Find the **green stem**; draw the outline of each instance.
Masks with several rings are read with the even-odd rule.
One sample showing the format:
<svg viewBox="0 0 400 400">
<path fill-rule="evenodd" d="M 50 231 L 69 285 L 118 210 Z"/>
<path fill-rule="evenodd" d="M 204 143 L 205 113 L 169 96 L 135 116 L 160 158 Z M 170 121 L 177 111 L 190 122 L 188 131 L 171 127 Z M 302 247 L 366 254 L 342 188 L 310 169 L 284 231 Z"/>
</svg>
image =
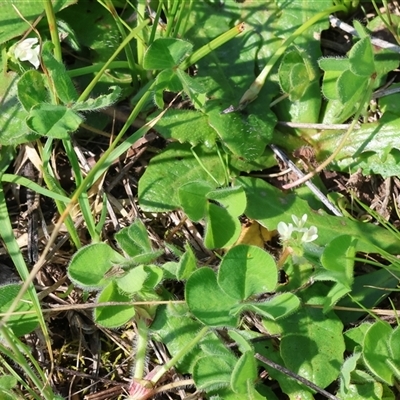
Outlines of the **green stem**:
<svg viewBox="0 0 400 400">
<path fill-rule="evenodd" d="M 46 377 L 34 358 L 31 352 L 27 351 L 27 349 L 12 332 L 6 326 L 0 329 L 2 336 L 6 339 L 9 349 L 0 345 L 1 352 L 13 360 L 22 368 L 26 375 L 32 382 L 34 387 L 38 390 L 40 390 L 40 397 L 35 393 L 35 398 L 43 398 L 47 400 L 54 400 L 54 394 L 49 386 L 45 387 Z M 25 381 L 22 385 L 26 386 Z M 20 382 L 23 382 L 20 376 Z M 30 362 L 27 361 L 26 356 Z"/>
<path fill-rule="evenodd" d="M 95 222 L 91 212 L 90 202 L 89 204 L 88 196 L 85 190 L 79 197 L 78 201 L 79 201 L 80 208 L 86 224 L 90 235 L 93 242 L 97 242 L 99 239 L 96 229 Z M 81 185 L 83 181 L 83 178 L 79 164 L 75 151 L 72 145 L 71 140 L 63 140 L 64 148 L 73 170 L 77 187 Z"/>
<path fill-rule="evenodd" d="M 125 48 L 126 57 L 128 61 L 130 73 L 132 78 L 132 85 L 134 89 L 138 87 L 137 77 L 138 73 L 132 49 L 129 42 Z M 122 38 L 126 40 L 126 31 L 122 23 L 121 19 L 116 10 L 112 1 L 110 0 L 105 0 L 105 5 L 106 3 L 107 8 L 112 15 L 115 21 Z"/>
<path fill-rule="evenodd" d="M 138 335 L 136 344 L 135 355 L 135 366 L 133 379 L 143 380 L 145 368 L 146 360 L 146 355 L 148 343 L 149 328 L 148 327 L 143 319 L 139 317 L 136 321 L 137 323 L 137 335 Z"/>
<path fill-rule="evenodd" d="M 156 384 L 161 377 L 171 368 L 178 362 L 198 344 L 201 340 L 209 331 L 209 327 L 205 327 L 201 329 L 201 330 L 193 340 L 187 344 L 168 362 L 159 369 L 151 380 L 152 384 Z"/>
<path fill-rule="evenodd" d="M 22 176 L 11 174 L 3 174 L 1 177 L 1 181 L 4 182 L 13 183 L 17 185 L 23 186 L 32 190 L 41 195 L 45 196 L 54 200 L 60 201 L 66 204 L 71 200 L 66 196 L 58 193 L 54 191 L 49 190 L 41 186 L 27 178 Z"/>
<path fill-rule="evenodd" d="M 191 14 L 194 2 L 194 0 L 190 0 L 188 4 L 185 4 L 186 10 L 186 17 L 183 25 L 179 26 L 179 29 L 177 29 L 177 37 L 182 36 L 186 33 L 187 27 L 188 21 L 189 23 L 189 18 Z"/>
<path fill-rule="evenodd" d="M 178 9 L 179 2 L 178 1 L 174 1 L 172 4 L 172 8 L 170 12 L 168 13 L 167 18 L 167 26 L 165 34 L 165 37 L 174 37 L 174 35 L 170 35 L 174 27 L 175 28 L 177 22 L 175 18 L 176 18 L 176 14 Z"/>
<path fill-rule="evenodd" d="M 240 23 L 207 44 L 203 46 L 195 52 L 179 65 L 179 69 L 185 70 L 191 66 L 211 52 L 243 32 L 244 28 L 244 24 Z"/>
<path fill-rule="evenodd" d="M 287 38 L 268 61 L 264 68 L 242 97 L 239 103 L 239 108 L 241 109 L 254 100 L 258 95 L 273 67 L 285 52 L 290 45 L 304 32 L 321 19 L 335 12 L 342 11 L 346 12 L 347 8 L 343 5 L 337 5 L 318 13 L 311 18 L 297 29 L 292 35 Z"/>
<path fill-rule="evenodd" d="M 191 151 L 194 157 L 197 161 L 200 166 L 209 176 L 217 185 L 218 186 L 220 186 L 220 183 L 204 165 L 201 160 L 198 156 L 194 150 L 194 147 L 191 147 Z"/>
<path fill-rule="evenodd" d="M 97 63 L 99 64 L 92 65 L 85 67 L 78 68 L 66 71 L 69 77 L 73 78 L 74 77 L 85 75 L 93 73 L 100 71 L 103 67 L 105 63 Z M 108 65 L 109 70 L 110 69 L 128 69 L 130 66 L 128 62 L 126 61 L 114 61 Z M 136 64 L 135 69 L 139 68 Z"/>
<path fill-rule="evenodd" d="M 153 42 L 154 41 L 157 30 L 158 25 L 159 27 L 159 23 L 161 16 L 161 14 L 163 6 L 163 2 L 161 1 L 159 1 L 157 10 L 156 15 L 154 18 L 152 27 L 148 44 L 151 45 Z"/>
<path fill-rule="evenodd" d="M 124 48 L 133 38 L 137 37 L 138 33 L 151 21 L 147 19 L 140 24 L 134 29 L 130 32 L 128 36 L 123 40 L 114 53 L 110 58 L 104 65 L 100 70 L 82 93 L 76 102 L 82 102 L 86 100 L 89 96 L 91 92 L 106 70 L 111 64 L 118 55 Z"/>
<path fill-rule="evenodd" d="M 62 62 L 62 54 L 56 21 L 55 15 L 53 7 L 51 0 L 43 0 L 46 15 L 49 27 L 52 42 L 54 46 L 54 56 L 57 61 Z"/>
<path fill-rule="evenodd" d="M 140 0 L 138 1 L 137 10 L 137 17 L 138 29 L 145 20 L 145 17 L 146 0 Z M 140 66 L 143 66 L 143 61 L 145 50 L 146 50 L 145 45 L 144 36 L 142 41 L 141 39 L 137 40 L 137 45 L 136 43 L 137 51 L 137 61 Z"/>
<path fill-rule="evenodd" d="M 10 218 L 8 212 L 4 190 L 2 185 L 0 182 L 0 227 L 1 225 L 0 235 L 4 242 L 6 248 L 23 282 L 27 282 L 29 276 L 29 272 L 21 252 L 20 247 L 15 238 Z M 33 308 L 38 319 L 51 357 L 51 343 L 50 338 L 44 318 L 41 309 L 40 303 L 35 290 L 34 286 L 31 282 L 27 288 L 27 289 Z M 13 157 L 13 152 L 11 148 L 5 146 L 0 149 L 0 178 L 5 172 Z M 2 326 L 6 317 L 4 317 L 0 324 L 0 329 Z M 13 311 L 9 309 L 9 314 Z M 14 304 L 16 308 L 18 303 Z"/>
</svg>

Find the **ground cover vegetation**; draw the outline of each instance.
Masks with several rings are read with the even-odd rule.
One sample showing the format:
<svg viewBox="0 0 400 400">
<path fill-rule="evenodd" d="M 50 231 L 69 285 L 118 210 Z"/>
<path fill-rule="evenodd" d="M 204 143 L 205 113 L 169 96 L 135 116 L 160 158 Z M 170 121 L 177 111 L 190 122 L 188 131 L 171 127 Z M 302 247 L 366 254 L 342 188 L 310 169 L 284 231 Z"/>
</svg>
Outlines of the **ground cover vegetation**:
<svg viewBox="0 0 400 400">
<path fill-rule="evenodd" d="M 400 54 L 400 6 L 396 0 L 203 0 L 2 0 L 0 18 L 0 399 L 9 399 L 243 399 L 395 399 L 399 397 L 400 364 L 399 291 L 400 119 L 399 68 Z"/>
</svg>

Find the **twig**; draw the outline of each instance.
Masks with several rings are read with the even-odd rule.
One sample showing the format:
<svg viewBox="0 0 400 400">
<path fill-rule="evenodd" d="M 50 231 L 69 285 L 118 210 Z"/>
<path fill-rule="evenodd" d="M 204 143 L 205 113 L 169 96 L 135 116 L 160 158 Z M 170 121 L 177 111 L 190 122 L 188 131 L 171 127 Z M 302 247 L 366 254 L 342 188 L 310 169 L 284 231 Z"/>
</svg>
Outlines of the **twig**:
<svg viewBox="0 0 400 400">
<path fill-rule="evenodd" d="M 278 121 L 278 125 L 294 128 L 316 129 L 319 130 L 333 130 L 348 129 L 349 125 L 350 124 L 334 124 L 312 123 L 290 122 L 282 121 Z M 355 128 L 355 129 L 359 129 L 360 127 L 358 124 Z M 400 87 L 399 90 L 397 91 L 400 91 Z"/>
<path fill-rule="evenodd" d="M 319 387 L 310 381 L 296 374 L 282 366 L 264 357 L 258 353 L 256 353 L 255 358 L 267 365 L 287 375 L 301 383 L 309 387 L 327 398 L 331 400 L 339 400 L 338 398 L 330 393 Z"/>
<path fill-rule="evenodd" d="M 330 14 L 329 19 L 332 27 L 337 27 L 342 30 L 354 36 L 360 37 L 359 36 L 357 32 L 351 25 L 347 24 L 336 17 Z M 372 44 L 376 45 L 375 46 L 387 49 L 397 53 L 400 53 L 400 46 L 391 43 L 371 36 L 370 39 Z"/>
<path fill-rule="evenodd" d="M 328 200 L 326 196 L 310 181 L 304 181 L 307 186 L 322 203 L 335 215 L 340 216 L 344 216 L 337 207 Z M 301 170 L 287 157 L 285 153 L 276 146 L 270 143 L 270 147 L 276 155 L 279 158 L 285 163 L 286 163 L 291 170 L 296 173 L 299 178 L 303 179 L 305 176 Z"/>
</svg>

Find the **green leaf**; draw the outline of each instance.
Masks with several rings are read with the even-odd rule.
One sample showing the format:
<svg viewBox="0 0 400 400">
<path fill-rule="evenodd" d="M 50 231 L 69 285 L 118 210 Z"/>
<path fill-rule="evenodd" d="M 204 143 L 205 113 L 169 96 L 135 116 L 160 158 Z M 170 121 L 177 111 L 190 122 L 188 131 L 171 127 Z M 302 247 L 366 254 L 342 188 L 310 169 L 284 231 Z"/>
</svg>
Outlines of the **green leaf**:
<svg viewBox="0 0 400 400">
<path fill-rule="evenodd" d="M 186 304 L 174 304 L 172 303 L 166 306 L 159 306 L 155 319 L 150 328 L 152 333 L 167 346 L 169 353 L 173 356 L 180 352 L 183 347 L 193 340 L 201 329 L 202 325 L 191 317 L 188 312 Z M 211 331 L 202 338 L 198 346 L 196 346 L 188 353 L 183 356 L 178 363 L 179 371 L 183 373 L 192 373 L 195 364 L 198 358 L 208 355 L 218 358 L 222 356 L 229 359 L 232 365 L 236 363 L 236 358 L 231 351 L 227 349 L 215 332 Z"/>
<path fill-rule="evenodd" d="M 372 272 L 356 276 L 352 288 L 351 297 L 345 297 L 337 304 L 342 307 L 355 308 L 359 308 L 359 303 L 361 303 L 365 308 L 370 309 L 377 306 L 384 299 L 390 294 L 389 289 L 397 286 L 400 278 L 400 274 L 393 271 L 388 271 L 384 269 L 380 269 Z M 341 319 L 345 324 L 352 323 L 356 321 L 366 313 L 363 311 L 359 312 L 349 311 L 338 311 L 337 313 Z M 376 289 L 376 287 L 383 287 L 389 290 L 381 291 Z"/>
<path fill-rule="evenodd" d="M 204 104 L 206 100 L 206 96 L 205 95 L 206 91 L 204 87 L 199 82 L 199 81 L 193 78 L 188 74 L 180 69 L 176 69 L 176 74 L 179 78 L 185 92 L 189 97 L 194 104 L 196 108 L 201 108 Z"/>
<path fill-rule="evenodd" d="M 350 63 L 348 58 L 323 57 L 318 60 L 318 64 L 321 69 L 326 72 L 335 72 L 340 73 L 345 71 L 349 69 L 350 67 Z"/>
<path fill-rule="evenodd" d="M 0 24 L 1 28 L 0 35 L 0 45 L 11 39 L 21 35 L 26 32 L 28 24 L 34 24 L 35 20 L 43 13 L 43 4 L 35 1 L 32 2 L 28 1 L 2 0 L 2 11 L 0 14 Z M 56 0 L 52 5 L 54 12 L 57 12 L 61 9 L 75 3 L 75 0 Z M 16 7 L 15 10 L 12 6 L 13 3 Z M 24 19 L 20 18 L 22 14 Z"/>
<path fill-rule="evenodd" d="M 107 285 L 110 280 L 104 277 L 107 272 L 115 265 L 122 264 L 127 260 L 105 243 L 95 243 L 79 249 L 74 255 L 68 268 L 68 276 L 73 283 L 89 291 L 101 288 Z"/>
<path fill-rule="evenodd" d="M 193 376 L 196 386 L 199 390 L 209 391 L 213 389 L 220 389 L 229 385 L 231 377 L 232 371 L 235 365 L 231 358 L 223 357 L 224 356 L 214 357 L 209 356 L 200 358 L 195 365 L 193 371 Z"/>
<path fill-rule="evenodd" d="M 126 262 L 131 265 L 144 264 L 148 264 L 155 261 L 158 258 L 164 253 L 164 251 L 160 249 L 161 250 L 156 250 L 154 251 L 152 250 L 148 252 L 139 254 L 131 258 Z"/>
<path fill-rule="evenodd" d="M 172 67 L 167 69 L 163 70 L 157 75 L 156 80 L 156 84 L 155 91 L 159 92 L 162 94 L 164 90 L 172 92 L 180 92 L 183 88 L 182 84 L 176 72 Z M 174 109 L 169 109 L 163 118 L 170 112 L 178 111 Z"/>
<path fill-rule="evenodd" d="M 337 81 L 340 76 L 341 76 L 342 72 L 334 71 L 328 71 L 324 73 L 322 89 L 322 92 L 326 99 L 331 100 L 339 100 L 339 96 L 337 88 Z"/>
<path fill-rule="evenodd" d="M 333 237 L 341 235 L 345 229 L 346 234 L 358 239 L 356 247 L 357 251 L 372 252 L 376 252 L 378 248 L 385 250 L 392 253 L 396 253 L 400 251 L 400 245 L 397 239 L 387 230 L 377 226 L 356 221 L 349 220 L 348 218 L 331 216 L 323 213 L 312 212 L 307 202 L 299 198 L 296 194 L 290 193 L 284 193 L 275 187 L 260 179 L 247 177 L 241 177 L 236 180 L 236 184 L 241 184 L 246 192 L 247 202 L 247 207 L 245 213 L 249 218 L 257 220 L 261 225 L 271 231 L 275 229 L 280 221 L 288 223 L 292 223 L 291 215 L 295 215 L 300 218 L 303 214 L 308 214 L 307 227 L 314 225 L 318 228 L 318 237 L 315 242 L 317 245 L 324 246 L 331 241 Z"/>
<path fill-rule="evenodd" d="M 228 326 L 232 327 L 236 327 L 238 322 L 238 318 L 229 315 L 230 309 L 236 304 L 236 300 L 226 294 L 219 286 L 214 271 L 209 268 L 200 268 L 191 275 L 188 280 L 185 289 L 185 297 L 189 308 L 193 315 L 203 323 L 208 326 L 213 327 L 224 327 Z"/>
<path fill-rule="evenodd" d="M 189 143 L 194 146 L 203 142 L 207 147 L 211 147 L 215 142 L 217 136 L 215 131 L 209 126 L 207 116 L 198 111 L 188 110 L 169 109 L 165 115 L 157 122 L 156 127 L 157 131 L 166 139 L 173 139 L 183 143 Z"/>
<path fill-rule="evenodd" d="M 327 387 L 331 383 L 338 377 L 343 360 L 343 356 L 345 348 L 342 332 L 343 325 L 333 312 L 324 315 L 321 309 L 312 308 L 313 304 L 319 305 L 323 300 L 323 292 L 310 288 L 304 293 L 303 300 L 309 305 L 301 309 L 290 317 L 279 321 L 282 331 L 282 336 L 280 348 L 280 352 L 287 368 L 323 388 Z"/>
<path fill-rule="evenodd" d="M 196 258 L 194 253 L 190 245 L 186 243 L 185 246 L 186 251 L 185 252 L 181 257 L 179 261 L 179 264 L 176 272 L 176 276 L 178 280 L 182 280 L 186 279 L 190 276 L 192 272 L 194 272 L 197 267 Z"/>
<path fill-rule="evenodd" d="M 396 134 L 400 128 L 400 118 L 390 112 L 384 114 L 378 122 L 363 124 L 360 129 L 353 133 L 350 140 L 346 142 L 337 157 L 337 167 L 347 171 L 351 168 L 354 172 L 361 166 L 368 171 L 369 168 L 373 168 L 376 164 L 380 163 L 379 167 L 386 176 L 396 175 L 398 170 L 396 164 L 399 157 L 397 151 L 393 152 L 393 149 L 400 149 L 400 143 Z M 341 140 L 344 131 L 332 131 L 326 132 L 318 138 L 314 137 L 318 142 L 323 153 L 332 152 L 337 146 L 338 140 Z M 386 158 L 388 158 L 388 166 L 386 166 Z M 379 157 L 372 157 L 377 154 Z"/>
<path fill-rule="evenodd" d="M 399 368 L 400 358 L 400 346 L 398 345 L 400 342 L 400 328 L 398 325 L 392 332 L 389 341 L 389 348 L 391 359 L 393 359 L 397 364 Z M 396 378 L 399 378 L 398 374 Z"/>
<path fill-rule="evenodd" d="M 280 85 L 283 91 L 288 94 L 291 101 L 296 101 L 301 98 L 310 82 L 308 73 L 301 54 L 297 51 L 290 51 L 286 53 L 281 62 L 279 69 L 279 79 Z"/>
<path fill-rule="evenodd" d="M 231 215 L 228 210 L 218 205 L 208 202 L 206 205 L 205 221 L 206 219 L 206 230 L 204 238 L 204 244 L 209 249 L 229 247 L 235 243 L 239 237 L 241 229 L 241 225 L 239 219 Z"/>
<path fill-rule="evenodd" d="M 25 110 L 28 111 L 34 106 L 38 104 L 43 103 L 48 101 L 48 96 L 47 89 L 44 82 L 42 74 L 35 70 L 27 70 L 21 77 L 18 82 L 18 97 Z"/>
<path fill-rule="evenodd" d="M 236 342 L 238 346 L 239 352 L 244 353 L 248 351 L 253 351 L 254 349 L 249 339 L 253 337 L 258 337 L 261 335 L 257 333 L 252 331 L 229 329 L 228 329 L 227 332 L 230 338 Z M 255 336 L 250 337 L 250 334 Z"/>
<path fill-rule="evenodd" d="M 120 290 L 124 293 L 129 294 L 133 294 L 138 292 L 142 290 L 145 282 L 148 277 L 148 272 L 144 269 L 144 265 L 139 265 L 139 266 L 132 268 L 123 276 L 114 280 Z"/>
<path fill-rule="evenodd" d="M 38 134 L 58 139 L 67 139 L 71 136 L 69 134 L 77 130 L 79 126 L 82 122 L 83 118 L 70 109 L 62 105 L 44 104 L 42 103 L 32 108 L 26 121 L 28 127 Z"/>
<path fill-rule="evenodd" d="M 314 400 L 314 396 L 302 385 L 285 374 L 260 362 L 260 363 L 267 371 L 270 377 L 278 382 L 282 392 L 288 395 L 290 400 L 295 400 L 299 399 L 306 400 Z M 285 364 L 280 354 L 275 340 L 268 339 L 262 342 L 258 342 L 254 343 L 255 351 L 263 356 L 279 365 L 285 366 Z M 278 398 L 281 399 L 282 395 Z"/>
<path fill-rule="evenodd" d="M 193 47 L 191 43 L 180 39 L 170 38 L 158 38 L 149 47 L 145 54 L 143 62 L 143 68 L 147 70 L 163 70 L 169 68 L 173 68 L 179 65 L 191 52 Z"/>
<path fill-rule="evenodd" d="M 256 362 L 253 351 L 247 351 L 241 356 L 234 367 L 231 377 L 231 386 L 234 392 L 239 393 L 244 395 L 249 394 L 249 389 L 254 388 L 254 384 L 257 378 L 257 373 Z"/>
<path fill-rule="evenodd" d="M 354 280 L 353 273 L 356 251 L 356 242 L 350 235 L 342 235 L 333 239 L 325 248 L 321 257 L 321 263 L 325 270 L 317 273 L 314 277 L 315 280 L 327 280 L 337 282 L 335 284 L 326 297 L 324 308 L 324 312 L 328 311 L 343 297 L 350 292 Z"/>
<path fill-rule="evenodd" d="M 370 39 L 369 37 L 365 37 L 357 42 L 351 49 L 349 53 L 349 57 L 350 69 L 353 74 L 366 78 L 370 78 L 375 72 L 374 57 L 373 51 Z"/>
<path fill-rule="evenodd" d="M 151 242 L 148 235 L 147 229 L 143 222 L 139 219 L 136 219 L 129 227 L 125 227 L 120 231 L 115 234 L 115 238 L 121 248 L 125 253 L 131 257 L 133 257 L 144 254 L 153 253 Z"/>
<path fill-rule="evenodd" d="M 16 377 L 9 375 L 2 375 L 0 378 L 0 388 L 4 390 L 9 390 L 16 386 L 18 382 Z M 14 398 L 12 397 L 10 397 L 11 400 Z"/>
<path fill-rule="evenodd" d="M 354 265 L 356 253 L 355 247 L 356 243 L 355 239 L 349 235 L 342 235 L 337 237 L 336 237 L 325 246 L 321 259 L 321 263 L 325 270 L 332 272 L 332 277 L 336 282 L 340 282 L 351 288 L 354 279 L 353 274 Z"/>
<path fill-rule="evenodd" d="M 353 22 L 354 27 L 356 30 L 361 39 L 367 38 L 369 37 L 369 33 L 366 28 L 366 27 L 362 25 L 359 21 L 355 19 Z"/>
<path fill-rule="evenodd" d="M 164 97 L 163 95 L 165 90 L 172 92 L 180 92 L 183 88 L 182 84 L 174 69 L 170 68 L 162 71 L 158 74 L 155 80 L 156 81 L 156 85 L 154 89 L 154 101 L 159 109 L 164 109 Z M 167 111 L 173 111 L 172 109 Z M 151 116 L 152 119 L 155 116 Z M 164 120 L 162 118 L 160 121 Z"/>
<path fill-rule="evenodd" d="M 206 198 L 206 194 L 211 191 L 214 187 L 211 183 L 203 181 L 195 181 L 187 183 L 180 187 L 178 191 L 179 201 L 181 206 L 183 210 L 186 214 L 192 221 L 197 222 L 205 216 L 207 202 Z"/>
<path fill-rule="evenodd" d="M 97 2 L 93 2 L 88 8 L 86 2 L 71 0 L 76 4 L 60 12 L 58 16 L 60 20 L 66 23 L 79 39 L 79 44 L 83 47 L 83 51 L 90 55 L 90 60 L 95 64 L 108 61 L 121 42 L 121 35 L 119 31 L 115 20 L 115 16 L 108 8 Z"/>
<path fill-rule="evenodd" d="M 358 362 L 361 356 L 361 353 L 355 353 L 345 360 L 341 369 L 340 376 L 340 392 L 344 399 L 350 389 L 351 377 L 351 373 L 356 369 L 357 365 Z"/>
<path fill-rule="evenodd" d="M 130 321 L 135 316 L 135 308 L 131 305 L 122 305 L 120 306 L 104 306 L 95 308 L 94 313 L 94 318 L 97 323 L 106 328 L 116 328 L 121 326 Z M 105 287 L 97 298 L 97 302 L 127 302 L 132 301 L 130 297 L 122 294 L 119 292 L 117 284 L 113 281 Z"/>
<path fill-rule="evenodd" d="M 206 111 L 209 118 L 209 124 L 215 130 L 222 141 L 229 149 L 232 153 L 246 159 L 251 159 L 256 158 L 262 155 L 272 136 L 272 131 L 275 124 L 271 119 L 262 118 L 255 114 L 244 115 L 237 113 L 221 114 L 221 107 L 219 102 L 215 101 L 208 101 L 206 107 Z"/>
<path fill-rule="evenodd" d="M 368 80 L 364 77 L 355 75 L 352 71 L 347 70 L 342 73 L 338 78 L 336 84 L 336 90 L 340 101 L 344 104 L 347 109 L 351 108 L 359 101 L 361 97 L 364 93 L 368 85 Z"/>
<path fill-rule="evenodd" d="M 281 318 L 285 318 L 297 310 L 300 306 L 300 301 L 298 297 L 291 293 L 283 293 L 277 295 L 266 301 L 250 303 L 246 303 L 241 306 L 240 312 L 247 311 L 252 311 L 266 318 L 273 320 L 277 320 Z"/>
<path fill-rule="evenodd" d="M 75 103 L 70 107 L 75 111 L 93 111 L 102 109 L 107 107 L 111 105 L 117 101 L 121 94 L 121 89 L 117 86 L 113 86 L 109 88 L 113 91 L 109 94 L 105 95 L 101 95 L 96 98 L 87 100 L 83 102 Z"/>
<path fill-rule="evenodd" d="M 20 337 L 30 333 L 37 328 L 39 320 L 34 312 L 34 309 L 29 294 L 25 293 L 15 309 L 16 315 L 12 314 L 7 322 L 7 327 L 12 330 L 17 337 Z M 0 313 L 7 313 L 11 305 L 21 289 L 22 285 L 13 283 L 15 284 L 8 284 L 0 286 Z"/>
<path fill-rule="evenodd" d="M 218 274 L 218 284 L 226 294 L 240 301 L 244 300 L 255 295 L 267 292 L 272 292 L 275 288 L 277 284 L 277 267 L 275 262 L 271 255 L 260 248 L 256 246 L 242 245 L 237 245 L 230 249 L 225 255 L 221 263 Z"/>
<path fill-rule="evenodd" d="M 380 321 L 373 324 L 367 331 L 364 339 L 363 348 L 363 358 L 365 363 L 371 372 L 381 380 L 391 386 L 393 383 L 393 372 L 388 364 L 388 360 L 390 360 L 391 356 L 389 349 L 389 344 L 392 333 L 392 328 L 386 321 Z M 397 364 L 400 360 L 396 360 Z"/>
<path fill-rule="evenodd" d="M 37 139 L 39 136 L 36 134 L 29 133 L 25 120 L 28 114 L 20 102 L 17 96 L 17 91 L 18 75 L 13 72 L 8 72 L 0 71 L 0 104 L 1 108 L 0 117 L 0 145 L 16 145 Z"/>
<path fill-rule="evenodd" d="M 371 324 L 364 322 L 359 325 L 353 328 L 349 329 L 344 333 L 344 337 L 346 346 L 346 351 L 349 353 L 354 353 L 358 351 L 362 347 L 365 335 Z"/>
<path fill-rule="evenodd" d="M 377 74 L 378 78 L 384 76 L 391 71 L 395 70 L 398 67 L 400 59 L 400 55 L 388 49 L 379 49 L 375 54 L 374 59 L 375 67 Z M 390 86 L 393 87 L 393 85 Z"/>
<path fill-rule="evenodd" d="M 244 190 L 240 185 L 232 187 L 217 189 L 208 193 L 207 196 L 208 199 L 216 201 L 222 205 L 226 209 L 228 213 L 234 217 L 238 217 L 244 213 L 246 206 L 246 196 Z"/>
<path fill-rule="evenodd" d="M 172 210 L 178 208 L 180 204 L 179 202 L 178 193 L 180 187 L 189 182 L 196 181 L 205 181 L 210 183 L 214 187 L 218 186 L 215 182 L 204 170 L 193 155 L 190 145 L 182 145 L 177 143 L 173 143 L 166 148 L 162 153 L 153 157 L 150 162 L 144 174 L 140 179 L 138 191 L 140 205 L 144 211 L 154 212 Z M 201 160 L 205 168 L 212 173 L 221 186 L 224 181 L 224 169 L 216 152 L 201 146 L 194 149 L 197 155 Z"/>
<path fill-rule="evenodd" d="M 66 105 L 77 100 L 78 98 L 78 94 L 73 83 L 71 79 L 67 73 L 64 65 L 55 59 L 52 53 L 53 46 L 51 42 L 45 42 L 42 47 L 42 59 L 48 71 L 51 80 L 56 92 L 58 98 Z"/>
</svg>

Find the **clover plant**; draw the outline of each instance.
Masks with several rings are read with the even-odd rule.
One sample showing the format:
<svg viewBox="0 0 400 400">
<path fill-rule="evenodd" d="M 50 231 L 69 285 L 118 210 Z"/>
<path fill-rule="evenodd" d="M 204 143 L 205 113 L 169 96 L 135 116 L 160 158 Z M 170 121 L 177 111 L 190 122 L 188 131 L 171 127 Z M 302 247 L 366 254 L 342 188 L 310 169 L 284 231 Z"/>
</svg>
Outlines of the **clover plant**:
<svg viewBox="0 0 400 400">
<path fill-rule="evenodd" d="M 0 377 L 0 393 L 10 399 L 17 383 L 33 398 L 61 398 L 48 384 L 45 372 L 19 337 L 41 326 L 50 358 L 52 353 L 50 336 L 33 282 L 64 223 L 75 251 L 66 273 L 78 292 L 94 299 L 93 321 L 101 327 L 115 329 L 134 321 L 136 328 L 134 365 L 127 396 L 130 400 L 156 397 L 156 385 L 171 368 L 191 376 L 191 383 L 209 399 L 277 399 L 282 393 L 292 399 L 313 399 L 316 391 L 331 398 L 395 399 L 400 375 L 399 330 L 370 312 L 398 286 L 400 269 L 396 255 L 400 249 L 397 231 L 344 217 L 331 217 L 305 191 L 285 192 L 250 174 L 277 165 L 267 144 L 282 145 L 287 151 L 313 144 L 319 161 L 334 153 L 334 168 L 347 171 L 359 168 L 389 176 L 398 176 L 398 112 L 390 99 L 379 103 L 382 116 L 378 122 L 368 122 L 370 96 L 399 64 L 398 54 L 388 50 L 376 50 L 365 27 L 354 21 L 358 36 L 345 58 L 323 57 L 319 36 L 329 25 L 329 14 L 354 12 L 359 1 L 340 0 L 252 2 L 248 1 L 192 1 L 124 2 L 108 0 L 92 2 L 90 12 L 85 1 L 6 2 L 0 16 L 2 56 L 0 79 L 1 102 L 0 125 L 0 234 L 23 282 L 0 286 L 0 350 L 4 375 Z M 107 212 L 107 195 L 98 186 L 114 162 L 153 127 L 167 144 L 152 158 L 138 183 L 137 192 L 141 215 L 179 210 L 203 231 L 203 247 L 217 257 L 207 266 L 188 242 L 174 247 L 162 240 L 155 244 L 150 240 L 145 223 L 138 217 L 114 234 L 115 244 L 102 241 Z M 29 271 L 16 238 L 7 208 L 4 182 L 21 184 L 55 201 L 60 216 L 38 262 Z M 96 113 L 121 101 L 129 105 L 131 110 L 118 133 L 92 168 L 82 171 L 74 144 L 88 134 L 79 128 L 93 123 L 93 133 L 105 128 L 108 121 Z M 8 171 L 17 149 L 29 145 L 38 157 L 43 186 Z M 312 128 L 286 128 L 277 125 L 278 119 L 294 123 L 342 123 L 354 116 L 351 129 L 326 132 Z M 60 184 L 52 151 L 61 147 L 73 174 L 73 188 L 67 190 Z M 146 356 L 150 340 L 162 341 L 172 358 L 149 372 Z M 90 243 L 84 246 L 74 219 L 75 212 L 81 213 Z M 185 109 L 172 107 L 166 93 L 178 94 L 191 105 Z M 30 387 L 6 360 L 18 361 L 35 388 Z M 357 262 L 369 263 L 376 268 L 358 275 Z M 277 237 L 274 255 L 266 250 L 265 242 Z M 378 254 L 386 263 L 372 263 L 365 254 Z M 70 65 L 62 51 L 61 40 L 74 58 Z M 139 116 L 148 122 L 132 132 L 132 124 L 139 124 Z M 254 227 L 244 240 L 245 221 Z M 249 318 L 257 322 L 258 330 L 249 329 Z M 352 131 L 359 116 L 360 130 Z M 375 318 L 360 323 L 369 313 Z M 262 378 L 260 370 L 268 372 L 268 379 Z M 269 383 L 278 382 L 279 392 Z"/>
</svg>

